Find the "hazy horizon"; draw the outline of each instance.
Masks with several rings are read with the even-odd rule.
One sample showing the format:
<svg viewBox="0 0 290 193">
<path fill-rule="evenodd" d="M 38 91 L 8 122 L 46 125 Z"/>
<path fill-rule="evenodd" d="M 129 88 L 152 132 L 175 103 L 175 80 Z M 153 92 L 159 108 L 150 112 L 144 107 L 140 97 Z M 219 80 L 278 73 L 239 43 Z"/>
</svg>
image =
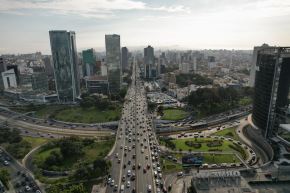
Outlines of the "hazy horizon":
<svg viewBox="0 0 290 193">
<path fill-rule="evenodd" d="M 190 49 L 194 50 L 205 49 L 252 50 L 254 46 L 262 45 L 264 43 L 275 46 L 290 46 L 290 40 L 290 0 L 239 0 L 234 2 L 229 0 L 194 0 L 190 1 L 182 0 L 177 1 L 171 0 L 162 0 L 158 1 L 146 0 L 75 0 L 0 0 L 1 5 L 0 10 L 0 54 L 7 54 L 30 53 L 40 51 L 45 54 L 50 54 L 49 30 L 67 30 L 76 32 L 76 41 L 78 52 L 87 48 L 96 48 L 105 49 L 105 34 L 119 34 L 121 38 L 121 46 L 132 47 L 140 47 L 150 45 L 156 48 L 167 47 L 174 49 Z"/>
</svg>

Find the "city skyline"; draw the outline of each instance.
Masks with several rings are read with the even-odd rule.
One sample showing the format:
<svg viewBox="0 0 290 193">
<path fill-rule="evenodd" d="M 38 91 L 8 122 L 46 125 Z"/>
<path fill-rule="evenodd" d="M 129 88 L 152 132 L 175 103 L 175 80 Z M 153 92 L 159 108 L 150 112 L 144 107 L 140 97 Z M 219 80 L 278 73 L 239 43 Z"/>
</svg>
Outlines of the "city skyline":
<svg viewBox="0 0 290 193">
<path fill-rule="evenodd" d="M 105 51 L 105 34 L 118 34 L 123 37 L 121 44 L 131 49 L 135 47 L 144 47 L 150 44 L 156 48 L 173 49 L 251 49 L 256 45 L 262 45 L 264 42 L 274 46 L 284 46 L 290 43 L 290 38 L 287 34 L 290 28 L 290 5 L 290 1 L 258 0 L 254 1 L 242 0 L 233 2 L 226 0 L 216 2 L 212 0 L 204 1 L 200 0 L 190 1 L 173 1 L 131 0 L 100 0 L 96 2 L 91 0 L 77 1 L 79 0 L 66 1 L 52 0 L 40 1 L 28 0 L 24 1 L 14 0 L 0 0 L 1 5 L 0 12 L 0 23 L 3 27 L 0 31 L 0 54 L 7 54 L 28 53 L 39 51 L 45 54 L 51 54 L 47 32 L 51 30 L 71 30 L 77 32 L 78 51 L 89 48 Z"/>
</svg>

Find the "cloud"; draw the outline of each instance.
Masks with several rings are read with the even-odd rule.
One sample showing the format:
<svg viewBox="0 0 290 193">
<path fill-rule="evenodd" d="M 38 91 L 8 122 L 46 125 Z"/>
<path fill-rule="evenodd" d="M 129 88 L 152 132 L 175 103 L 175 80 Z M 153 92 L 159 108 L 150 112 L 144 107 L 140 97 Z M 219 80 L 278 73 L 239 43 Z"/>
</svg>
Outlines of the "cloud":
<svg viewBox="0 0 290 193">
<path fill-rule="evenodd" d="M 62 0 L 4 0 L 0 0 L 0 12 L 13 13 L 20 12 L 24 10 L 45 10 L 60 14 L 76 14 L 85 17 L 99 18 L 103 18 L 112 17 L 115 11 L 142 10 L 155 11 L 174 13 L 172 12 L 185 12 L 189 13 L 189 9 L 181 5 L 153 7 L 148 5 L 142 1 L 124 0 Z"/>
</svg>

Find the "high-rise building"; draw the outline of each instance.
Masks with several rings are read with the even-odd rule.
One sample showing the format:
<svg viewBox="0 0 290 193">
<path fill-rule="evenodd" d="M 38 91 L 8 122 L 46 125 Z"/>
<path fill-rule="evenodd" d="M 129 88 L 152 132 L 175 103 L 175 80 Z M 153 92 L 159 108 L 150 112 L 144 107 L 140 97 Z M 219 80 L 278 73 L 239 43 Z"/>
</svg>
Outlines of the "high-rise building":
<svg viewBox="0 0 290 193">
<path fill-rule="evenodd" d="M 4 60 L 1 56 L 0 58 L 0 73 L 4 72 L 5 70 Z"/>
<path fill-rule="evenodd" d="M 16 75 L 14 69 L 10 69 L 10 70 L 5 71 L 1 73 L 3 81 L 4 89 L 15 88 L 17 88 L 17 80 Z"/>
<path fill-rule="evenodd" d="M 20 78 L 20 74 L 18 66 L 16 65 L 10 64 L 12 65 L 6 65 L 6 70 L 8 71 L 12 69 L 14 70 L 16 78 L 17 84 L 19 84 L 20 80 L 19 76 Z"/>
<path fill-rule="evenodd" d="M 45 67 L 45 71 L 46 73 L 49 77 L 53 77 L 53 71 L 52 62 L 52 58 L 50 56 L 46 56 L 46 57 L 42 59 L 44 63 Z"/>
<path fill-rule="evenodd" d="M 96 59 L 95 54 L 93 49 L 87 49 L 89 50 L 84 50 L 82 51 L 83 61 L 83 68 L 84 76 L 92 76 L 96 74 Z"/>
<path fill-rule="evenodd" d="M 144 66 L 145 74 L 145 78 L 155 78 L 156 76 L 156 68 L 154 68 L 155 64 L 154 52 L 154 48 L 149 45 L 148 47 L 144 48 Z M 155 74 L 154 72 L 155 69 Z"/>
<path fill-rule="evenodd" d="M 128 69 L 128 51 L 127 47 L 122 47 L 122 52 L 121 50 L 122 56 L 122 68 L 123 72 Z"/>
<path fill-rule="evenodd" d="M 109 92 L 111 93 L 115 93 L 119 91 L 121 87 L 122 81 L 122 76 L 121 57 L 120 40 L 120 36 L 115 34 L 111 34 L 113 35 L 105 35 L 106 53 L 107 72 L 108 74 Z"/>
<path fill-rule="evenodd" d="M 250 74 L 250 78 L 249 85 L 250 87 L 254 87 L 255 83 L 255 81 L 256 67 L 258 52 L 259 50 L 269 47 L 269 45 L 268 44 L 264 44 L 261 46 L 255 46 L 253 51 L 252 62 Z"/>
<path fill-rule="evenodd" d="M 290 47 L 270 47 L 257 50 L 257 58 L 255 76 L 255 91 L 253 107 L 252 120 L 255 126 L 262 130 L 262 134 L 266 137 L 270 137 L 274 135 L 278 127 L 281 123 L 285 122 L 285 113 L 288 106 L 288 97 L 290 82 Z"/>
<path fill-rule="evenodd" d="M 1 56 L 0 59 L 0 73 L 2 77 L 2 72 L 4 72 L 6 68 L 4 62 L 4 60 Z M 4 85 L 3 80 L 4 79 L 0 78 L 0 90 L 3 90 L 4 89 Z"/>
<path fill-rule="evenodd" d="M 50 38 L 51 50 L 53 61 L 54 71 L 55 83 L 58 96 L 58 100 L 61 102 L 75 102 L 76 98 L 80 96 L 80 87 L 79 72 L 77 60 L 77 54 L 75 36 L 75 32 L 71 31 L 49 31 Z"/>
<path fill-rule="evenodd" d="M 214 56 L 208 56 L 208 67 L 210 70 L 215 67 L 216 67 L 217 63 Z"/>
</svg>

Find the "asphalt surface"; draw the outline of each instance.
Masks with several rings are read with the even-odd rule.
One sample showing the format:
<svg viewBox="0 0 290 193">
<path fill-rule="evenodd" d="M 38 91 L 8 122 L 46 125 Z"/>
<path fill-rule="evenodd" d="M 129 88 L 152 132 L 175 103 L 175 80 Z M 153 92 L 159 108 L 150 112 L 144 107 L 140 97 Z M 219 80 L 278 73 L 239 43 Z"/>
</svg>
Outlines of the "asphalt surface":
<svg viewBox="0 0 290 193">
<path fill-rule="evenodd" d="M 38 192 L 36 193 L 41 193 L 41 188 L 37 184 L 31 174 L 10 155 L 5 151 L 3 150 L 5 149 L 0 148 L 0 168 L 5 168 L 9 171 L 11 178 L 11 183 L 14 189 L 17 193 L 21 193 L 24 192 L 33 193 Z"/>
<path fill-rule="evenodd" d="M 122 117 L 119 123 L 119 127 L 117 132 L 115 150 L 111 157 L 112 163 L 112 169 L 108 181 L 107 192 L 136 192 L 140 193 L 153 192 L 153 193 L 157 192 L 156 179 L 160 180 L 160 177 L 155 178 L 153 166 L 157 171 L 157 164 L 159 164 L 155 157 L 158 152 L 158 149 L 155 135 L 152 130 L 152 117 L 147 112 L 147 106 L 145 90 L 143 83 L 139 78 L 139 70 L 134 67 L 132 78 L 132 83 L 128 90 L 126 97 L 126 101 L 123 108 Z M 111 183 L 113 179 L 115 183 Z M 151 192 L 150 190 L 149 186 L 151 186 Z"/>
</svg>

